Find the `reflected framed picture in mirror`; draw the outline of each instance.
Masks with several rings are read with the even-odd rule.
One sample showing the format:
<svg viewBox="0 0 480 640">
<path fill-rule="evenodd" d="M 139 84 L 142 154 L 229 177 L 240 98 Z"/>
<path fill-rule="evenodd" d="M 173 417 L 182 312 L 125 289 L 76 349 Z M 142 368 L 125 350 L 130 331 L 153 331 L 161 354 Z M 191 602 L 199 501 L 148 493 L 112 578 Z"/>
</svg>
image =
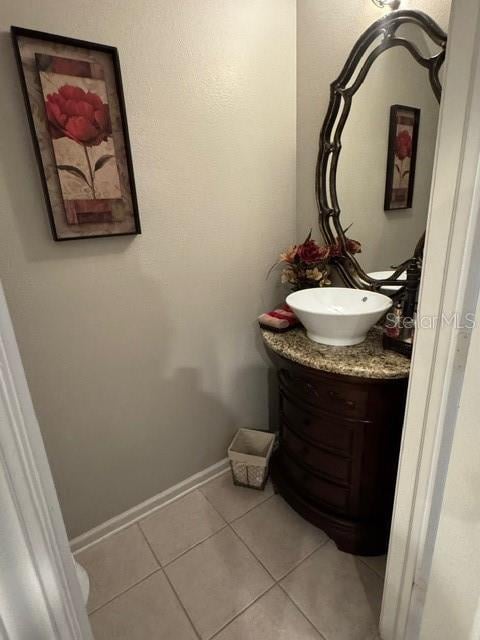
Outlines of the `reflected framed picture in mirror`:
<svg viewBox="0 0 480 640">
<path fill-rule="evenodd" d="M 385 211 L 404 209 L 408 209 L 412 207 L 414 187 L 420 113 L 420 109 L 402 105 L 392 105 L 390 111 L 389 139 L 388 146 L 385 195 L 384 206 Z"/>
</svg>

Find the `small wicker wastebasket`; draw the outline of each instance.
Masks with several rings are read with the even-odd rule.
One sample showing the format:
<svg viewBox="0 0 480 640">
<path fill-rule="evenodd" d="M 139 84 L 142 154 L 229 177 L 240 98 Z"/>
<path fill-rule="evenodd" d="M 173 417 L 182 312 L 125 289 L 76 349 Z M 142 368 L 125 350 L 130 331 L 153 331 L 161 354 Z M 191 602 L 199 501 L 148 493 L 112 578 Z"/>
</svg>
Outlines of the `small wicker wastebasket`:
<svg viewBox="0 0 480 640">
<path fill-rule="evenodd" d="M 240 428 L 234 438 L 228 449 L 228 456 L 230 463 L 234 485 L 258 489 L 262 490 L 267 482 L 269 462 L 272 452 L 275 440 L 275 435 L 269 432 Z"/>
</svg>

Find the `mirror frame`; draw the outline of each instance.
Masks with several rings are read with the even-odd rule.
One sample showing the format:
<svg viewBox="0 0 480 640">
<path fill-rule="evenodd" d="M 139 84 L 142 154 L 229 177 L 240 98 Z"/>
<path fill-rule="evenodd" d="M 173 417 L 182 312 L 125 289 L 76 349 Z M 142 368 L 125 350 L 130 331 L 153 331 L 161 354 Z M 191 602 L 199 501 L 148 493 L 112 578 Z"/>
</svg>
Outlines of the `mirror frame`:
<svg viewBox="0 0 480 640">
<path fill-rule="evenodd" d="M 406 269 L 412 257 L 396 267 L 391 277 L 386 280 L 376 280 L 367 275 L 354 256 L 347 251 L 345 234 L 340 221 L 340 210 L 337 194 L 337 171 L 340 152 L 342 147 L 341 136 L 350 111 L 353 97 L 362 84 L 372 64 L 381 53 L 395 46 L 405 47 L 417 62 L 427 69 L 431 86 L 436 98 L 440 103 L 442 89 L 439 77 L 440 70 L 445 58 L 447 35 L 426 13 L 413 10 L 398 10 L 374 22 L 361 36 L 355 44 L 339 76 L 330 84 L 330 100 L 326 116 L 320 133 L 319 150 L 316 169 L 315 188 L 321 230 L 326 243 L 334 243 L 339 237 L 344 255 L 333 260 L 334 265 L 346 285 L 355 288 L 377 290 L 385 285 L 400 282 L 396 279 Z M 397 35 L 397 31 L 402 25 L 408 23 L 415 24 L 440 48 L 439 52 L 431 57 L 424 57 L 415 44 L 406 38 Z M 414 256 L 419 257 L 418 252 L 423 250 L 424 235 L 419 241 Z M 380 41 L 364 60 L 365 53 L 379 37 Z M 352 84 L 348 85 L 357 71 Z M 402 281 L 402 290 L 406 281 Z"/>
</svg>

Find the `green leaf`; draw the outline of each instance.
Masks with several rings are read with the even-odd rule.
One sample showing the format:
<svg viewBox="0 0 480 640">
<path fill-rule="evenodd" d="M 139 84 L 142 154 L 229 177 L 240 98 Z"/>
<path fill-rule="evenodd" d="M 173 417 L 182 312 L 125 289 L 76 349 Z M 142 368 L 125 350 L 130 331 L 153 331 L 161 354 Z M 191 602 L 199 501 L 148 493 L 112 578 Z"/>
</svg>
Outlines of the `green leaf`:
<svg viewBox="0 0 480 640">
<path fill-rule="evenodd" d="M 94 168 L 94 172 L 96 172 L 104 166 L 110 159 L 114 158 L 114 156 L 109 154 L 108 154 L 101 156 L 96 162 Z"/>
<path fill-rule="evenodd" d="M 81 179 L 85 181 L 86 184 L 90 186 L 88 181 L 85 175 L 81 170 L 74 166 L 70 165 L 57 165 L 57 169 L 63 171 L 65 171 L 76 177 Z"/>
</svg>

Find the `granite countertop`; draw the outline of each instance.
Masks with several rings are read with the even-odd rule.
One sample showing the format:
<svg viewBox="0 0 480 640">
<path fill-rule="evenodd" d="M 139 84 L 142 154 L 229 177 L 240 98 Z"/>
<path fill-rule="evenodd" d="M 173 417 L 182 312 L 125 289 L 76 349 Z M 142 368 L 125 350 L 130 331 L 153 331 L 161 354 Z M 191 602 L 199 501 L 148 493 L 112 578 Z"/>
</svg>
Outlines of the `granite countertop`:
<svg viewBox="0 0 480 640">
<path fill-rule="evenodd" d="M 401 378 L 408 377 L 410 368 L 410 359 L 396 352 L 384 349 L 382 345 L 382 330 L 376 327 L 370 330 L 364 342 L 354 346 L 340 347 L 325 345 L 313 342 L 306 335 L 305 328 L 301 327 L 282 333 L 277 333 L 262 328 L 262 336 L 266 345 L 276 353 L 299 364 L 315 369 L 338 374 L 378 379 Z"/>
</svg>

